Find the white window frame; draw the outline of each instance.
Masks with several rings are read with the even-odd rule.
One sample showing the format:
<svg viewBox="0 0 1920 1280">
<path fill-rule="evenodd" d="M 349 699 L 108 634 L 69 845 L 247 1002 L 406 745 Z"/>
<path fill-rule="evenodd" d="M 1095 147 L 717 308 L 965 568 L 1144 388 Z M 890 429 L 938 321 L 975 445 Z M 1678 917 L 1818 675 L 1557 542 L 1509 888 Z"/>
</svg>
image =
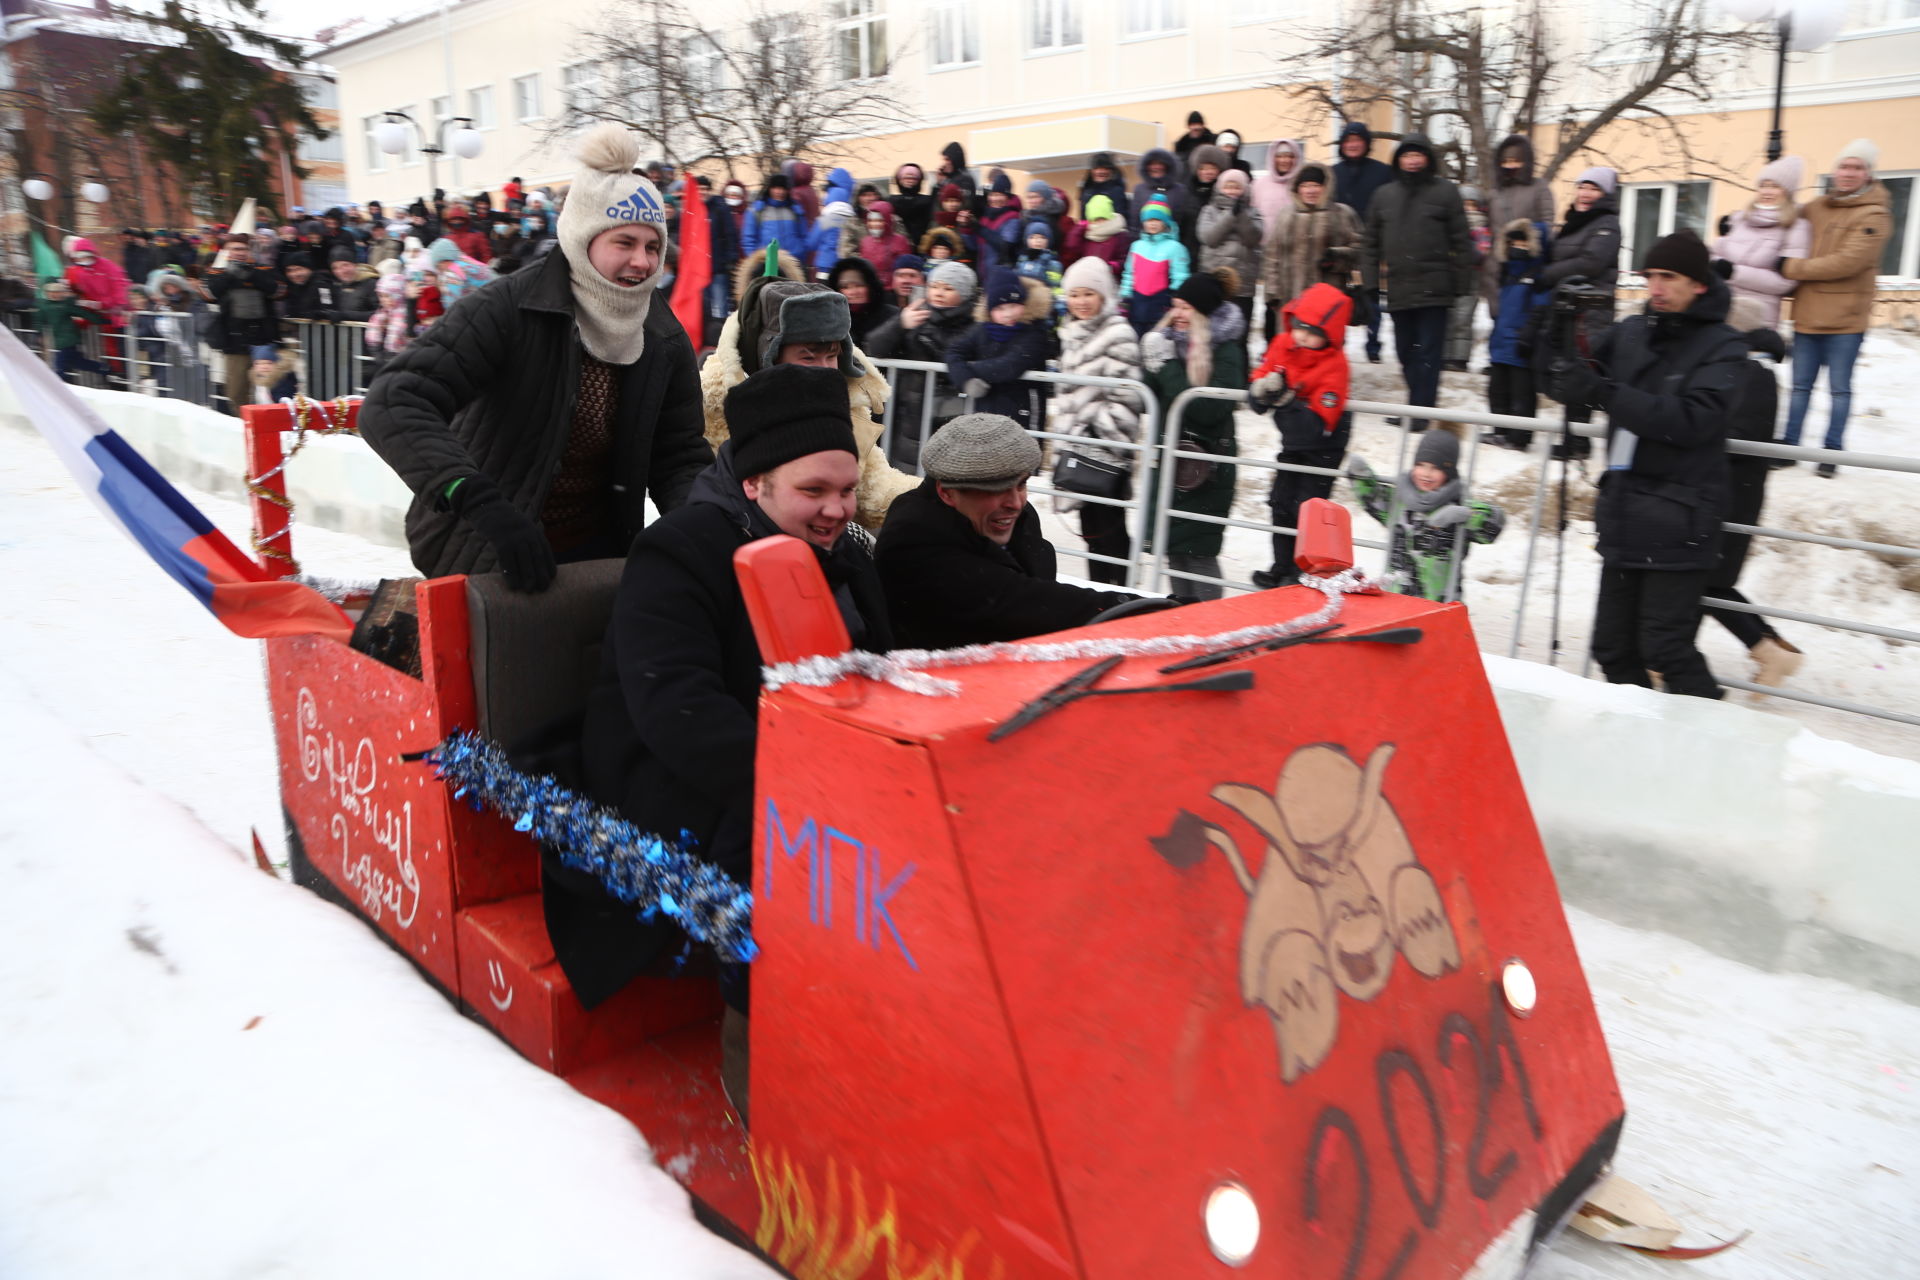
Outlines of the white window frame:
<svg viewBox="0 0 1920 1280">
<path fill-rule="evenodd" d="M 513 77 L 510 81 L 516 123 L 535 123 L 545 120 L 540 71 L 536 71 Z M 523 96 L 522 86 L 531 83 L 535 109 L 532 114 L 522 114 Z"/>
<path fill-rule="evenodd" d="M 431 101 L 429 108 L 432 130 L 437 132 L 442 125 L 454 117 L 454 103 L 453 94 L 435 96 Z"/>
<path fill-rule="evenodd" d="M 726 49 L 711 32 L 704 32 L 684 39 L 680 54 L 688 85 L 703 94 L 718 94 L 726 89 Z"/>
<path fill-rule="evenodd" d="M 1894 238 L 1902 245 L 1900 259 L 1895 265 L 1895 277 L 1903 279 L 1920 278 L 1920 170 L 1897 170 L 1873 175 L 1884 184 L 1889 179 L 1909 179 L 1908 207 L 1905 212 L 1906 227 L 1894 226 Z"/>
<path fill-rule="evenodd" d="M 1835 38 L 1836 42 L 1884 35 L 1920 29 L 1920 3 L 1915 0 L 1855 0 L 1849 5 L 1846 28 Z"/>
<path fill-rule="evenodd" d="M 1184 33 L 1187 29 L 1185 6 L 1185 0 L 1120 0 L 1119 13 L 1122 42 L 1163 38 Z"/>
<path fill-rule="evenodd" d="M 564 64 L 560 70 L 560 84 L 562 112 L 581 109 L 580 98 L 582 94 L 597 95 L 602 86 L 602 76 L 599 64 L 590 60 Z"/>
<path fill-rule="evenodd" d="M 477 130 L 491 130 L 497 127 L 498 117 L 495 107 L 495 86 L 490 83 L 466 88 L 467 114 L 471 121 L 471 127 Z M 483 93 L 485 98 L 475 98 Z M 484 103 L 484 112 L 479 106 Z"/>
<path fill-rule="evenodd" d="M 831 37 L 836 72 L 842 80 L 870 80 L 886 77 L 891 69 L 890 50 L 887 41 L 887 16 L 885 0 L 833 0 L 830 11 L 835 20 Z M 839 61 L 841 38 L 850 31 L 857 32 L 860 44 L 860 65 L 850 73 Z"/>
<path fill-rule="evenodd" d="M 362 117 L 362 134 L 366 164 L 370 173 L 381 173 L 387 170 L 390 157 L 379 147 L 376 135 L 378 126 L 386 119 L 385 112 Z"/>
<path fill-rule="evenodd" d="M 1228 21 L 1231 26 L 1276 20 L 1290 16 L 1290 11 L 1297 11 L 1299 6 L 1286 0 L 1232 0 Z"/>
<path fill-rule="evenodd" d="M 927 6 L 928 40 L 928 70 L 934 72 L 955 70 L 980 65 L 980 32 L 976 6 L 973 0 L 930 0 Z M 957 57 L 940 60 L 941 45 L 949 41 L 958 43 Z"/>
<path fill-rule="evenodd" d="M 344 163 L 345 159 L 344 142 L 340 131 L 337 127 L 329 131 L 327 137 L 320 139 L 302 137 L 296 150 L 297 156 L 302 160 Z"/>
<path fill-rule="evenodd" d="M 1659 193 L 1660 205 L 1654 235 L 1657 240 L 1675 231 L 1680 187 L 1689 185 L 1705 192 L 1699 232 L 1703 240 L 1711 240 L 1713 227 L 1712 202 L 1713 183 L 1706 180 L 1687 180 L 1620 184 L 1618 199 L 1622 232 L 1620 270 L 1624 273 L 1640 271 L 1637 262 L 1643 247 L 1637 242 L 1638 206 L 1642 193 Z"/>
<path fill-rule="evenodd" d="M 1029 56 L 1045 56 L 1078 51 L 1085 48 L 1086 15 L 1081 0 L 1026 0 L 1026 51 Z M 1040 44 L 1038 30 L 1044 19 L 1049 29 L 1050 43 Z M 1070 26 L 1073 38 L 1068 40 Z"/>
</svg>

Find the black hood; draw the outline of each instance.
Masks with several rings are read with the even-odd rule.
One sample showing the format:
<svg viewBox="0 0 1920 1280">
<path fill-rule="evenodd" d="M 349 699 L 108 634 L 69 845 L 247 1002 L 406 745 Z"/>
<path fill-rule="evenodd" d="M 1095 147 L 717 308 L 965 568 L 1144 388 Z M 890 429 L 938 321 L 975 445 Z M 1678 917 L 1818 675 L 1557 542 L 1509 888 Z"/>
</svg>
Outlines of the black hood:
<svg viewBox="0 0 1920 1280">
<path fill-rule="evenodd" d="M 828 285 L 837 289 L 837 281 L 843 272 L 851 271 L 861 276 L 870 289 L 869 307 L 887 300 L 876 268 L 864 258 L 856 256 L 840 258 L 828 275 Z"/>
<path fill-rule="evenodd" d="M 1395 177 L 1404 181 L 1422 182 L 1437 176 L 1435 158 L 1431 142 L 1424 134 L 1411 133 L 1404 136 L 1395 149 L 1392 160 Z M 1401 170 L 1399 162 L 1407 152 L 1418 152 L 1426 156 L 1428 165 L 1416 174 Z"/>
<path fill-rule="evenodd" d="M 964 172 L 967 168 L 965 153 L 961 144 L 956 141 L 948 143 L 942 150 L 942 156 L 950 162 L 954 173 Z"/>
<path fill-rule="evenodd" d="M 1370 151 L 1373 140 L 1372 132 L 1367 125 L 1359 121 L 1349 121 L 1342 129 L 1336 143 L 1336 158 L 1346 159 L 1342 150 L 1345 139 L 1351 136 L 1358 136 L 1362 138 Z M 1367 153 L 1363 153 L 1363 159 Z"/>
<path fill-rule="evenodd" d="M 1523 135 L 1512 134 L 1502 140 L 1496 149 L 1495 156 L 1496 185 L 1509 186 L 1523 185 L 1533 180 L 1535 164 L 1535 153 L 1530 139 Z M 1511 173 L 1500 163 L 1509 149 L 1517 150 L 1522 162 L 1521 168 L 1515 173 Z"/>
</svg>

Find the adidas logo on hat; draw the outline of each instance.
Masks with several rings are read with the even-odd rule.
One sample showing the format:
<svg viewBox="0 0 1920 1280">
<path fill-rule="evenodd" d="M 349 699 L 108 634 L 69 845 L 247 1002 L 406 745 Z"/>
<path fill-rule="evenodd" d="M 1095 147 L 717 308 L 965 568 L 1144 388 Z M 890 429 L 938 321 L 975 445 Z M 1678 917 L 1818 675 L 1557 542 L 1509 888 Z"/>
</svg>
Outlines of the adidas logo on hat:
<svg viewBox="0 0 1920 1280">
<path fill-rule="evenodd" d="M 665 223 L 664 211 L 658 199 L 651 194 L 646 186 L 638 187 L 627 199 L 606 208 L 605 217 L 622 222 L 634 222 Z"/>
</svg>

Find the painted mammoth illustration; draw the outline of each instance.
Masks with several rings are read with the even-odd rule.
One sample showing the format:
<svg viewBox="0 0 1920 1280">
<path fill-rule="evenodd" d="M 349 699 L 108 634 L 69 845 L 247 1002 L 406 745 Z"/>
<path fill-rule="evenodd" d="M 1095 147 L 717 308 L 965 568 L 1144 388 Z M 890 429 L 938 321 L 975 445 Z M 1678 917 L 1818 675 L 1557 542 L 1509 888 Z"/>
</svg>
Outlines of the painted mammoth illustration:
<svg viewBox="0 0 1920 1280">
<path fill-rule="evenodd" d="M 1387 985 L 1398 953 L 1421 975 L 1432 979 L 1460 966 L 1459 945 L 1432 875 L 1418 862 L 1400 820 L 1382 791 L 1383 776 L 1396 751 L 1392 743 L 1376 746 L 1364 769 L 1340 746 L 1316 744 L 1295 749 L 1283 766 L 1272 794 L 1244 783 L 1220 783 L 1209 794 L 1247 820 L 1268 842 L 1257 879 L 1227 830 L 1195 820 L 1206 843 L 1222 851 L 1249 900 L 1239 953 L 1242 998 L 1267 1010 L 1275 1021 L 1283 1080 L 1291 1082 L 1323 1062 L 1338 1040 L 1338 992 L 1369 1002 Z"/>
</svg>

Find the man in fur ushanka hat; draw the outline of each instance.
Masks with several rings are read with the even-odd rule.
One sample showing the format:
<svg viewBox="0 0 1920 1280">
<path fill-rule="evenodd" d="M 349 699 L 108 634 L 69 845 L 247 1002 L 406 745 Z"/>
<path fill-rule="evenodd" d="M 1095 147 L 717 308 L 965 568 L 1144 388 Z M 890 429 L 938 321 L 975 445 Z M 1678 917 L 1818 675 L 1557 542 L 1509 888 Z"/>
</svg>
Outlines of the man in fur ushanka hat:
<svg viewBox="0 0 1920 1280">
<path fill-rule="evenodd" d="M 664 202 L 653 184 L 633 171 L 640 160 L 636 136 L 619 125 L 604 124 L 584 135 L 579 153 L 582 164 L 558 220 L 556 248 L 536 264 L 469 292 L 386 366 L 370 387 L 360 421 L 364 437 L 416 493 L 405 524 L 414 563 L 428 577 L 502 570 L 513 588 L 538 592 L 550 584 L 558 562 L 623 556 L 644 523 L 647 498 L 663 513 L 678 507 L 713 454 L 703 438 L 695 351 L 669 307 L 654 304 L 668 249 Z"/>
</svg>

